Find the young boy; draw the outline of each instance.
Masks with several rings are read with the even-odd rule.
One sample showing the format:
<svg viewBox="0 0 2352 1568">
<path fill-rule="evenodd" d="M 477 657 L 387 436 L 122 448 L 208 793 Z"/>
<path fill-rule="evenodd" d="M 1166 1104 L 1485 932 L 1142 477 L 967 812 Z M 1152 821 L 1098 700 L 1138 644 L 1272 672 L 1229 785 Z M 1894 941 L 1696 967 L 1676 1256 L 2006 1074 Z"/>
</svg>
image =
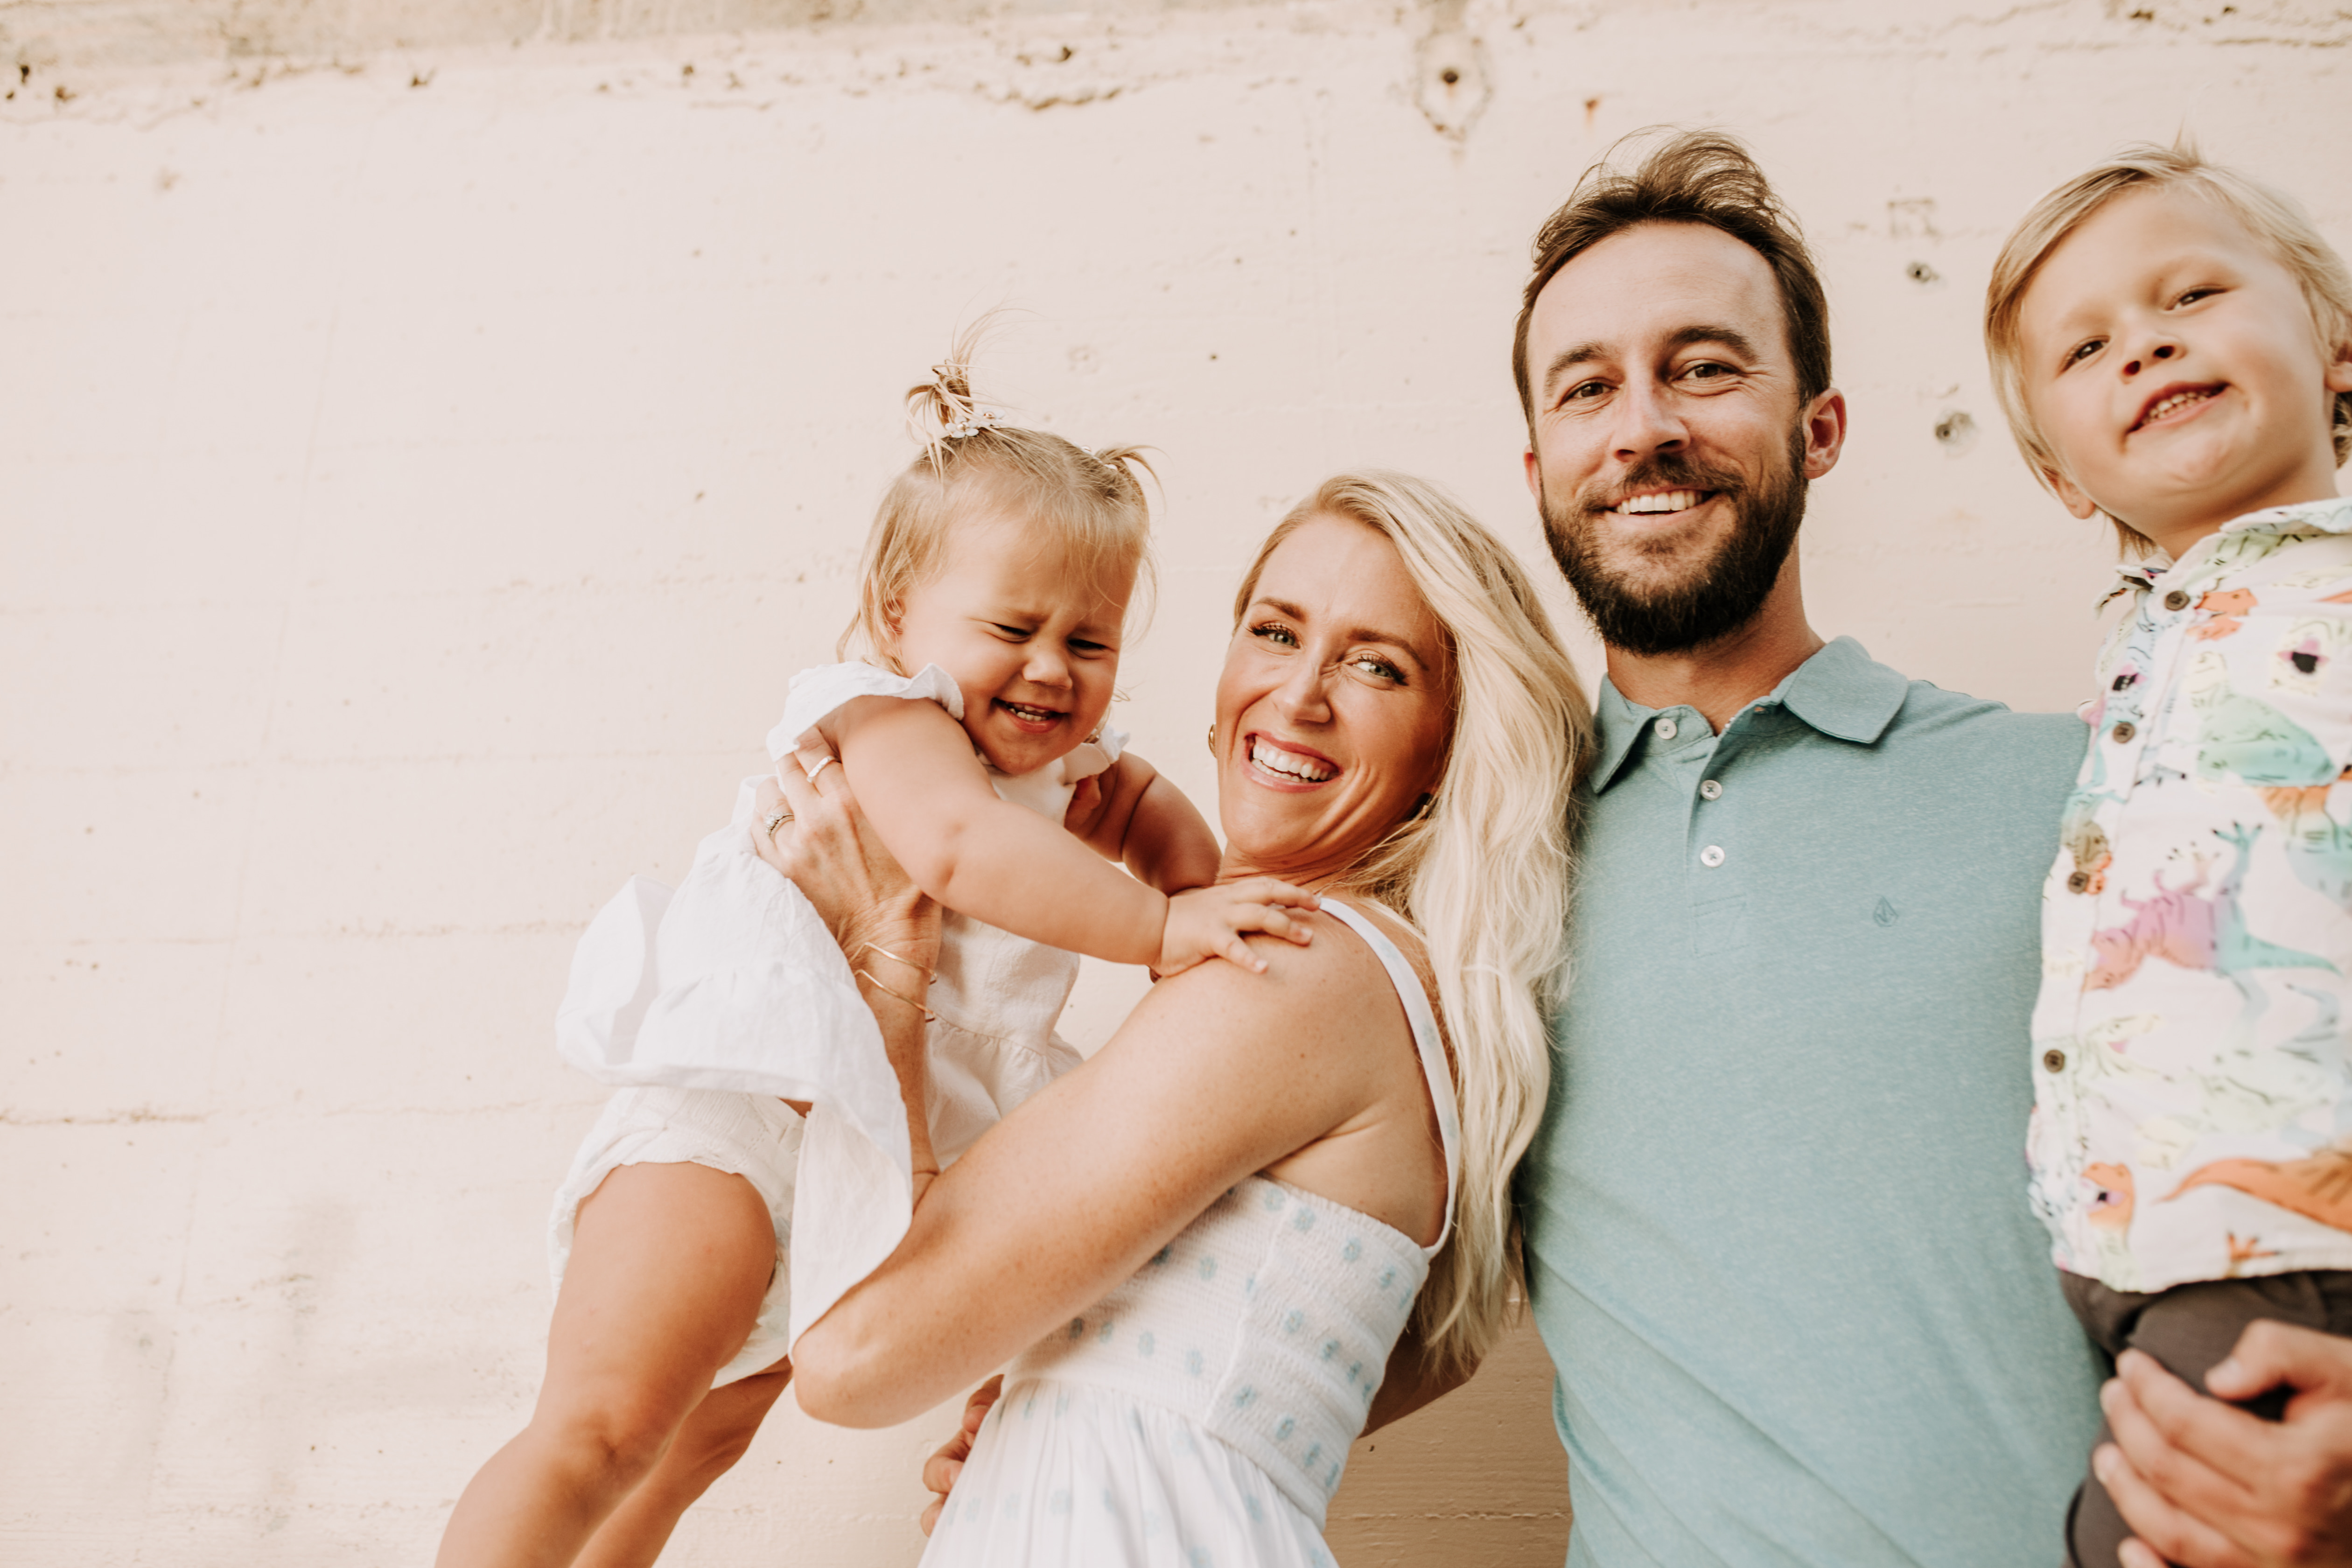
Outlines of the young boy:
<svg viewBox="0 0 2352 1568">
<path fill-rule="evenodd" d="M 2078 519 L 2104 512 L 2135 560 L 2122 574 L 2132 608 L 2100 655 L 2090 742 L 2044 895 L 2044 978 L 2032 1021 L 2032 1200 L 2052 1231 L 2063 1292 L 2103 1352 L 2138 1347 L 2195 1386 L 2256 1318 L 2352 1334 L 2352 500 L 2337 499 L 2336 470 L 2352 447 L 2352 274 L 2291 201 L 2186 149 L 2141 146 L 2064 184 L 2037 204 L 2002 248 L 1987 294 L 1986 333 L 1999 395 L 2027 460 Z M 2129 1531 L 2096 1479 L 2087 1479 L 2069 1519 L 2070 1563 L 2111 1568 Z M 2283 1394 L 2247 1406 L 2276 1420 Z"/>
</svg>

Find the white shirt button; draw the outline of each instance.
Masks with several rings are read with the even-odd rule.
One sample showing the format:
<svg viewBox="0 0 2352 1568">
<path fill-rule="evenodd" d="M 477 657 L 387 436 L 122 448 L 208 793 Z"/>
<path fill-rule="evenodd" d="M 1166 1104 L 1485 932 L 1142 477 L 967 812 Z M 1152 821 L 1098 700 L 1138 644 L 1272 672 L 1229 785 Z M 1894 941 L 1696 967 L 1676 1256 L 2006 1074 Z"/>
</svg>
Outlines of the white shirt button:
<svg viewBox="0 0 2352 1568">
<path fill-rule="evenodd" d="M 1699 793 L 1703 798 L 1711 801 L 1720 798 L 1724 788 L 1718 780 L 1708 779 L 1702 782 L 1699 787 Z"/>
<path fill-rule="evenodd" d="M 1676 721 L 1671 717 L 1662 717 L 1654 721 L 1654 731 L 1660 740 L 1671 741 L 1675 738 L 1678 729 Z"/>
<path fill-rule="evenodd" d="M 1725 861 L 1726 854 L 1722 847 L 1710 845 L 1702 850 L 1699 857 L 1702 865 L 1710 868 L 1721 866 Z"/>
</svg>

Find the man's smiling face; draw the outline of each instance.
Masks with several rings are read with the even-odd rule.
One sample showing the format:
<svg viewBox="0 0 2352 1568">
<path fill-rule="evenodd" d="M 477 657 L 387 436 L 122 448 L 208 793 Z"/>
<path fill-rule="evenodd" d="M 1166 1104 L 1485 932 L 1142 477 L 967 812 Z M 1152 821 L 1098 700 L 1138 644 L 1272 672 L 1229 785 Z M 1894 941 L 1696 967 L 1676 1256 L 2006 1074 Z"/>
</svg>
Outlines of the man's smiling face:
<svg viewBox="0 0 2352 1568">
<path fill-rule="evenodd" d="M 1817 447 L 1808 442 L 1812 410 L 1801 403 L 1781 300 L 1771 268 L 1754 248 L 1710 225 L 1653 221 L 1619 232 L 1570 260 L 1542 289 L 1528 323 L 1534 447 L 1525 460 L 1555 557 L 1607 643 L 1642 654 L 1668 653 L 1706 644 L 1748 624 L 1770 591 L 1802 521 L 1805 484 L 1835 462 L 1836 432 Z"/>
</svg>

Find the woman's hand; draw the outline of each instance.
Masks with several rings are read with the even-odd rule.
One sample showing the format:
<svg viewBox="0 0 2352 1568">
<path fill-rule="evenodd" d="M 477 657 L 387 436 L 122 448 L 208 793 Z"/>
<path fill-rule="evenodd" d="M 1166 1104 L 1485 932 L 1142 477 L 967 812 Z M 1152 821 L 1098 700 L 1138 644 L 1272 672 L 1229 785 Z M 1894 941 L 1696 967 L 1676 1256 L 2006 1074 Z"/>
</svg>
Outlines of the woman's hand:
<svg viewBox="0 0 2352 1568">
<path fill-rule="evenodd" d="M 1002 1395 L 1003 1378 L 1001 1373 L 981 1384 L 970 1397 L 957 1435 L 930 1457 L 922 1468 L 922 1483 L 934 1496 L 919 1519 L 924 1535 L 931 1534 L 973 1446 L 978 1432 L 988 1413 Z"/>
<path fill-rule="evenodd" d="M 855 966 L 868 944 L 927 973 L 936 964 L 940 929 L 940 908 L 921 892 L 866 823 L 840 767 L 829 756 L 785 758 L 758 792 L 752 836 L 760 857 L 795 883 L 809 900 Z M 783 818 L 771 833 L 761 830 L 782 812 Z"/>
</svg>

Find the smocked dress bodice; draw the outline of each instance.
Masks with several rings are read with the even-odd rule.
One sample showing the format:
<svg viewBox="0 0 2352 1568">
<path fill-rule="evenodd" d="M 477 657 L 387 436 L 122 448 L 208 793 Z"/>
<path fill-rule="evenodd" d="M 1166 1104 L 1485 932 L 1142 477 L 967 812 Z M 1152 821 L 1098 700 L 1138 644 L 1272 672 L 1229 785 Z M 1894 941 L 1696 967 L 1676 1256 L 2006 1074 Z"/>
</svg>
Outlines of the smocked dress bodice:
<svg viewBox="0 0 2352 1568">
<path fill-rule="evenodd" d="M 1459 1138 L 1450 1073 L 1421 983 L 1391 943 L 1355 910 L 1326 900 L 1323 908 L 1359 931 L 1381 958 L 1405 1005 L 1440 1125 L 1447 1171 L 1446 1226 L 1429 1248 L 1372 1216 L 1286 1184 L 1255 1175 L 1230 1189 L 1127 1281 L 1024 1352 L 1007 1372 L 1005 1394 L 987 1419 L 923 1560 L 927 1568 L 966 1565 L 1210 1568 L 1321 1568 L 1331 1561 L 1320 1537 L 1327 1509 L 1434 1256 L 1450 1234 Z"/>
</svg>

